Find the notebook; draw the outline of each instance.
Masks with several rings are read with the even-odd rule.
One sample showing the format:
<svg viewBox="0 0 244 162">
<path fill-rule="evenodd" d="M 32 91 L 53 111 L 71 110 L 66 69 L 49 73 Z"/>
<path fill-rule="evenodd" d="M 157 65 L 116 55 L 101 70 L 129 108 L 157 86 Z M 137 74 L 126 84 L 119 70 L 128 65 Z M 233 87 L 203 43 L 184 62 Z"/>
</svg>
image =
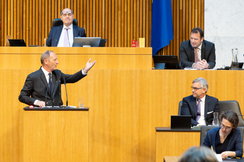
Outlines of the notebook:
<svg viewBox="0 0 244 162">
<path fill-rule="evenodd" d="M 182 115 L 180 116 L 176 115 L 172 115 L 171 118 L 171 129 L 191 129 L 191 116 L 189 115 Z"/>
<path fill-rule="evenodd" d="M 10 46 L 26 46 L 26 44 L 23 39 L 9 39 Z"/>
</svg>

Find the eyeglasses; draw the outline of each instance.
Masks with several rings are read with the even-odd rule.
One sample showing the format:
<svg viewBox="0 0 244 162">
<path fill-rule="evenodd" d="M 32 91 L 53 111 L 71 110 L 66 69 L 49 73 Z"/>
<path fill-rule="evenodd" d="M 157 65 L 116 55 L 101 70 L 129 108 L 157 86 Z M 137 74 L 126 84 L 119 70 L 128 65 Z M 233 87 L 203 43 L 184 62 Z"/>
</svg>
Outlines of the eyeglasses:
<svg viewBox="0 0 244 162">
<path fill-rule="evenodd" d="M 200 90 L 198 89 L 202 89 L 203 88 L 199 88 L 191 86 L 191 89 L 195 91 Z"/>
<path fill-rule="evenodd" d="M 229 127 L 226 126 L 222 124 L 220 125 L 221 129 L 226 129 L 224 130 L 229 131 L 233 128 Z"/>
<path fill-rule="evenodd" d="M 70 12 L 65 12 L 67 13 L 62 13 L 62 16 L 72 16 L 72 13 Z"/>
</svg>

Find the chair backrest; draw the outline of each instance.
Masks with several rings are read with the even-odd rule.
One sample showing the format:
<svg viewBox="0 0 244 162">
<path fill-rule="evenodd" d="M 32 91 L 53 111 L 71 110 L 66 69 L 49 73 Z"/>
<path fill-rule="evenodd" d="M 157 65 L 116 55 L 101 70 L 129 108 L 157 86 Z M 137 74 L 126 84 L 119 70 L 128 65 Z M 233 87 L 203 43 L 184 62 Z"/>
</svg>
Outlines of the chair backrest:
<svg viewBox="0 0 244 162">
<path fill-rule="evenodd" d="M 59 26 L 64 24 L 63 23 L 61 19 L 59 18 L 57 18 L 53 20 L 53 27 L 55 26 Z M 73 19 L 73 25 L 77 25 L 78 27 L 78 23 L 77 19 Z"/>
<path fill-rule="evenodd" d="M 203 143 L 205 138 L 208 131 L 214 128 L 220 127 L 218 126 L 201 126 L 200 142 L 200 147 Z M 243 136 L 244 128 L 244 127 L 238 127 L 240 130 L 242 136 Z"/>
<path fill-rule="evenodd" d="M 200 140 L 200 147 L 202 145 L 208 131 L 214 128 L 220 127 L 218 126 L 201 126 Z"/>
<path fill-rule="evenodd" d="M 179 104 L 178 111 L 178 115 L 181 115 L 181 111 L 182 101 L 180 101 Z"/>
<path fill-rule="evenodd" d="M 244 126 L 244 122 L 241 112 L 239 105 L 240 104 L 236 101 L 234 100 L 230 100 L 228 101 L 219 101 L 220 109 L 220 113 L 224 111 L 228 111 L 230 110 L 236 113 L 237 113 L 239 120 L 239 125 L 237 126 Z"/>
</svg>

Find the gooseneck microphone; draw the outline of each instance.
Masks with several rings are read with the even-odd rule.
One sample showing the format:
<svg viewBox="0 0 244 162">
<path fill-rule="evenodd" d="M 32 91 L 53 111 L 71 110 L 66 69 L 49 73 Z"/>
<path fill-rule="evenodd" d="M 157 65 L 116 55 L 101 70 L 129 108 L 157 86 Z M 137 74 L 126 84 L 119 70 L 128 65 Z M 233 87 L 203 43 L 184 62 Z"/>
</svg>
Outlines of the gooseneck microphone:
<svg viewBox="0 0 244 162">
<path fill-rule="evenodd" d="M 68 98 L 66 85 L 66 81 L 64 75 L 63 78 L 65 87 L 66 95 L 66 107 L 68 107 Z"/>
<path fill-rule="evenodd" d="M 52 107 L 54 107 L 54 98 L 56 91 L 57 87 L 57 83 L 58 81 L 55 82 L 55 87 L 53 92 L 52 101 Z"/>
<path fill-rule="evenodd" d="M 48 86 L 46 89 L 45 102 L 45 108 L 48 104 L 47 97 L 48 90 Z"/>
<path fill-rule="evenodd" d="M 59 107 L 61 108 L 62 103 L 61 96 L 61 81 L 59 79 L 58 83 L 59 81 Z"/>
</svg>

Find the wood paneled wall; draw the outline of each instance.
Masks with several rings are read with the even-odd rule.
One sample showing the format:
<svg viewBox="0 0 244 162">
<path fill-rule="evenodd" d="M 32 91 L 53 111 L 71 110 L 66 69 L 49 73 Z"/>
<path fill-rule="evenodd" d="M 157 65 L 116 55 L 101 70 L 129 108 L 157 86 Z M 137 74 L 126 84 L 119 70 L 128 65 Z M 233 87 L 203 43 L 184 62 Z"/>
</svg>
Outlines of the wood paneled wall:
<svg viewBox="0 0 244 162">
<path fill-rule="evenodd" d="M 74 12 L 75 17 L 78 21 L 78 26 L 85 28 L 87 36 L 90 37 L 98 36 L 108 40 L 105 46 L 114 47 L 131 47 L 131 40 L 134 39 L 139 40 L 139 37 L 146 37 L 146 47 L 150 46 L 151 16 L 151 6 L 152 0 L 98 0 L 55 0 L 51 1 L 47 0 L 1 0 L 1 16 L 3 27 L 1 31 L 2 34 L 1 45 L 5 45 L 6 39 L 5 41 L 6 35 L 11 35 L 11 38 L 23 38 L 28 45 L 37 45 L 42 46 L 44 42 L 44 38 L 47 38 L 52 25 L 52 20 L 59 17 L 61 12 L 65 8 L 71 8 Z"/>
<path fill-rule="evenodd" d="M 171 3 L 172 7 L 173 29 L 173 40 L 171 40 L 170 44 L 158 52 L 159 55 L 178 55 L 179 57 L 179 50 L 180 44 L 181 42 L 189 39 L 191 30 L 195 27 L 199 27 L 203 29 L 204 31 L 204 0 L 171 0 L 172 4 Z"/>
<path fill-rule="evenodd" d="M 85 28 L 88 37 L 98 36 L 109 40 L 106 44 L 107 47 L 131 47 L 131 39 L 139 40 L 139 37 L 145 37 L 145 47 L 151 47 L 151 22 L 152 0 L 82 0 L 55 0 L 51 1 L 45 0 L 2 0 L 1 3 L 2 6 L 0 15 L 2 20 L 1 41 L 1 45 L 4 46 L 6 41 L 6 35 L 11 35 L 12 38 L 22 38 L 26 41 L 27 45 L 37 45 L 42 46 L 44 42 L 44 38 L 47 38 L 52 25 L 52 20 L 59 17 L 61 10 L 67 7 L 72 9 L 78 22 L 79 26 Z M 191 29 L 198 26 L 199 27 L 204 28 L 204 0 L 171 0 L 172 2 L 173 30 L 174 38 L 168 46 L 161 50 L 158 54 L 161 55 L 179 55 L 179 47 L 181 42 L 189 39 Z"/>
</svg>

